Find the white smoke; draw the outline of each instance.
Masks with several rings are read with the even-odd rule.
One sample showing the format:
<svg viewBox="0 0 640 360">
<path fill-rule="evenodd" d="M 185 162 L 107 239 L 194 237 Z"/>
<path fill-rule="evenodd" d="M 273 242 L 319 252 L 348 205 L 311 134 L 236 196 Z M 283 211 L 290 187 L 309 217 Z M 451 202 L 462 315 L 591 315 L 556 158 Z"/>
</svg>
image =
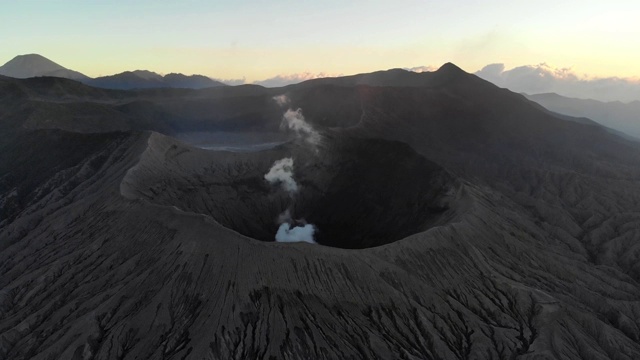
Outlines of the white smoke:
<svg viewBox="0 0 640 360">
<path fill-rule="evenodd" d="M 289 104 L 290 102 L 290 100 L 288 96 L 283 94 L 283 95 L 274 96 L 272 99 L 279 105 L 277 106 L 283 107 Z"/>
<path fill-rule="evenodd" d="M 281 126 L 280 124 L 281 129 L 288 129 L 294 131 L 298 137 L 304 138 L 307 142 L 315 146 L 319 144 L 321 139 L 320 134 L 316 131 L 313 128 L 308 122 L 306 122 L 301 109 L 294 110 L 288 109 L 283 116 Z"/>
<path fill-rule="evenodd" d="M 306 224 L 302 226 L 296 226 L 292 227 L 291 223 L 286 222 L 281 224 L 275 236 L 276 242 L 302 242 L 315 243 L 314 238 L 315 226 L 311 224 Z"/>
<path fill-rule="evenodd" d="M 293 169 L 294 163 L 292 158 L 284 158 L 274 162 L 268 173 L 264 175 L 265 180 L 266 180 L 271 184 L 278 184 L 287 192 L 292 196 L 298 191 L 298 186 L 296 182 L 293 178 Z"/>
<path fill-rule="evenodd" d="M 290 208 L 279 215 L 277 221 L 280 225 L 275 237 L 276 242 L 302 242 L 315 243 L 313 237 L 316 230 L 315 226 L 311 224 L 306 224 L 305 220 L 293 220 Z M 299 189 L 297 184 L 293 177 L 294 162 L 292 158 L 284 158 L 274 162 L 268 173 L 263 176 L 271 185 L 278 185 L 289 194 L 292 198 Z M 301 223 L 301 226 L 294 226 L 295 223 Z"/>
<path fill-rule="evenodd" d="M 280 127 L 283 130 L 293 131 L 297 137 L 303 139 L 314 147 L 315 151 L 318 152 L 317 146 L 320 142 L 321 138 L 320 134 L 305 120 L 301 109 L 293 110 L 289 106 L 291 102 L 289 96 L 283 95 L 274 96 L 273 99 L 280 107 L 288 107 L 287 111 L 283 115 Z M 291 207 L 278 216 L 278 224 L 280 225 L 275 236 L 276 242 L 302 242 L 315 243 L 314 236 L 316 229 L 313 224 L 308 224 L 303 220 L 294 220 L 291 214 Z M 299 189 L 297 184 L 293 177 L 294 163 L 293 158 L 284 158 L 274 162 L 268 173 L 263 176 L 270 184 L 278 184 L 286 191 L 287 191 L 292 199 Z"/>
<path fill-rule="evenodd" d="M 288 209 L 284 211 L 286 212 L 281 213 L 278 217 L 278 224 L 282 224 L 286 222 L 286 223 L 290 223 L 292 222 L 292 218 L 290 213 L 290 209 Z"/>
<path fill-rule="evenodd" d="M 313 224 L 307 224 L 304 219 L 294 220 L 291 215 L 291 210 L 289 208 L 279 215 L 277 221 L 280 225 L 275 236 L 275 240 L 278 242 L 302 242 L 315 243 L 314 236 L 316 228 Z M 300 225 L 293 225 L 295 224 L 302 224 Z"/>
<path fill-rule="evenodd" d="M 300 108 L 294 110 L 289 106 L 291 102 L 290 98 L 286 95 L 282 94 L 271 98 L 281 107 L 289 107 L 283 115 L 280 127 L 281 130 L 293 131 L 297 137 L 303 139 L 315 148 L 321 142 L 321 135 L 314 129 L 312 125 L 307 122 Z"/>
</svg>

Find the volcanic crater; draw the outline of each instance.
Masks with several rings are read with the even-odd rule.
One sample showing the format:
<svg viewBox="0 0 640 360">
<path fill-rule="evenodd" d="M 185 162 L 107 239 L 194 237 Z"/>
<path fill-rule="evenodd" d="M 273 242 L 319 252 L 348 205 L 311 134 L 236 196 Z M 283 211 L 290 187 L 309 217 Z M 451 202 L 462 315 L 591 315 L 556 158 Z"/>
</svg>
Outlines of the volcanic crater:
<svg viewBox="0 0 640 360">
<path fill-rule="evenodd" d="M 264 151 L 243 153 L 205 150 L 193 147 L 166 136 L 154 133 L 149 137 L 149 145 L 136 166 L 128 172 L 121 186 L 121 192 L 128 197 L 145 199 L 156 204 L 176 207 L 181 210 L 210 216 L 226 227 L 251 238 L 272 242 L 279 226 L 278 217 L 288 210 L 294 220 L 313 224 L 316 228 L 315 241 L 322 245 L 341 248 L 359 249 L 384 245 L 447 222 L 455 213 L 454 196 L 461 183 L 441 167 L 418 154 L 406 144 L 393 141 L 335 136 L 326 138 L 321 147 L 314 149 L 294 141 Z M 288 193 L 263 178 L 275 160 L 291 156 L 294 161 L 293 176 L 299 186 L 297 193 Z"/>
</svg>

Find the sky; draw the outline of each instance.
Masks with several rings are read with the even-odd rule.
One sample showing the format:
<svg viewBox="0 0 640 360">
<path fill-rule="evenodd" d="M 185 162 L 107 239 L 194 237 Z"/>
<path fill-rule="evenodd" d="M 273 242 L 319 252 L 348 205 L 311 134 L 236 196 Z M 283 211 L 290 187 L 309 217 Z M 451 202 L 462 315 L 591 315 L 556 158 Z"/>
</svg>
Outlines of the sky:
<svg viewBox="0 0 640 360">
<path fill-rule="evenodd" d="M 638 78 L 640 71 L 640 1 L 546 0 L 453 0 L 443 1 L 419 0 L 369 1 L 301 0 L 171 1 L 127 0 L 60 0 L 56 1 L 0 0 L 0 65 L 19 54 L 38 53 L 66 67 L 93 77 L 143 68 L 160 73 L 180 72 L 187 74 L 195 73 L 229 81 L 250 82 L 294 74 L 344 75 L 393 68 L 436 66 L 450 61 L 469 72 L 478 71 L 488 64 L 499 63 L 509 68 L 544 63 L 561 69 L 568 68 L 579 76 Z"/>
</svg>

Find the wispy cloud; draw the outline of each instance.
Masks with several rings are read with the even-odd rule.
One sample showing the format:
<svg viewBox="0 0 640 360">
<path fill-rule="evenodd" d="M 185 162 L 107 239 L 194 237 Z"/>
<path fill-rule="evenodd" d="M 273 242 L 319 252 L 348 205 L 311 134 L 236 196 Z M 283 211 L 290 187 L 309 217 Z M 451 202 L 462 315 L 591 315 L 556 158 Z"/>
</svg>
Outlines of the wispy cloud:
<svg viewBox="0 0 640 360">
<path fill-rule="evenodd" d="M 242 85 L 246 83 L 246 78 L 242 77 L 244 78 L 238 79 L 222 79 L 214 78 L 214 80 L 221 82 L 227 85 L 235 86 L 238 85 Z"/>
<path fill-rule="evenodd" d="M 614 77 L 602 78 L 592 77 L 586 74 L 578 74 L 570 68 L 557 68 L 545 63 L 534 65 L 521 66 L 506 70 L 504 64 L 497 63 L 488 65 L 474 74 L 499 86 L 504 87 L 516 92 L 522 92 L 530 94 L 554 92 L 564 96 L 580 98 L 589 98 L 604 101 L 621 101 L 625 102 L 640 100 L 640 79 Z"/>
<path fill-rule="evenodd" d="M 405 70 L 419 73 L 426 72 L 432 72 L 437 70 L 439 68 L 432 66 L 416 66 L 418 67 L 404 68 Z"/>
</svg>

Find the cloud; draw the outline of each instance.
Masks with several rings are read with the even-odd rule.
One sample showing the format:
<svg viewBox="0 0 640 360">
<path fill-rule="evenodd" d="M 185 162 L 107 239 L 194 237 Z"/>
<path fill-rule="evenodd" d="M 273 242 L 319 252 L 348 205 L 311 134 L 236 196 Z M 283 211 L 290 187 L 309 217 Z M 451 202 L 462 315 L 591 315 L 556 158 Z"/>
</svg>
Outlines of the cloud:
<svg viewBox="0 0 640 360">
<path fill-rule="evenodd" d="M 243 77 L 242 79 L 219 79 L 215 78 L 214 80 L 224 83 L 224 84 L 233 86 L 242 85 L 246 83 L 246 78 Z"/>
<path fill-rule="evenodd" d="M 293 84 L 299 83 L 304 81 L 318 78 L 322 78 L 339 76 L 342 74 L 330 74 L 322 72 L 320 73 L 302 72 L 304 73 L 285 74 L 281 74 L 264 80 L 256 81 L 252 83 L 266 87 L 280 87 L 288 85 Z"/>
<path fill-rule="evenodd" d="M 298 186 L 296 182 L 293 178 L 293 169 L 294 163 L 292 158 L 284 158 L 274 162 L 268 173 L 264 175 L 265 180 L 267 180 L 270 184 L 275 185 L 279 185 L 287 192 L 292 196 L 298 191 Z"/>
<path fill-rule="evenodd" d="M 569 97 L 582 98 L 589 98 L 604 101 L 619 101 L 628 102 L 640 99 L 640 83 L 639 79 L 610 77 L 606 78 L 596 78 L 575 73 L 571 68 L 557 68 L 544 63 L 536 65 L 528 65 L 506 70 L 504 64 L 497 63 L 488 65 L 474 74 L 501 87 L 507 88 L 513 91 L 531 94 L 552 92 Z"/>
<path fill-rule="evenodd" d="M 275 236 L 276 242 L 302 242 L 315 243 L 314 238 L 314 234 L 316 230 L 314 225 L 310 224 L 306 224 L 302 226 L 296 226 L 292 227 L 290 223 L 282 223 L 279 228 Z"/>
<path fill-rule="evenodd" d="M 418 67 L 404 68 L 404 70 L 415 72 L 417 73 L 428 72 L 432 72 L 437 70 L 438 69 L 437 67 L 429 66 L 416 66 Z"/>
<path fill-rule="evenodd" d="M 297 136 L 305 139 L 309 143 L 315 146 L 319 144 L 321 139 L 320 135 L 305 119 L 302 113 L 301 109 L 294 110 L 288 109 L 284 114 L 280 125 L 281 129 L 287 129 L 295 132 Z"/>
</svg>

